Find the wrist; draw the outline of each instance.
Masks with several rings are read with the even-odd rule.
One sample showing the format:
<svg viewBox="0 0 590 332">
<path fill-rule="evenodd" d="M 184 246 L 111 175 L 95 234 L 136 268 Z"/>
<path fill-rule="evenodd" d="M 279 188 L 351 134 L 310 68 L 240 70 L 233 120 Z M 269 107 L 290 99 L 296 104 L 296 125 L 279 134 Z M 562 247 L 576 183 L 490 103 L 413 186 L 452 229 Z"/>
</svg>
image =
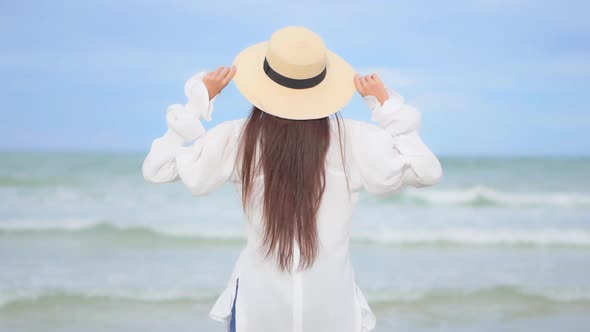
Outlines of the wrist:
<svg viewBox="0 0 590 332">
<path fill-rule="evenodd" d="M 207 88 L 207 90 L 206 88 L 207 92 L 209 100 L 209 101 L 213 100 L 219 93 L 218 91 L 217 93 L 212 89 L 211 89 L 205 84 Z"/>
<path fill-rule="evenodd" d="M 378 96 L 376 96 L 377 99 L 381 105 L 382 106 L 384 105 L 387 100 L 389 100 L 389 94 L 386 92 L 384 92 L 384 93 Z"/>
<path fill-rule="evenodd" d="M 377 98 L 381 106 L 383 106 L 385 103 L 389 98 L 390 97 L 385 97 L 379 98 L 379 97 Z"/>
</svg>

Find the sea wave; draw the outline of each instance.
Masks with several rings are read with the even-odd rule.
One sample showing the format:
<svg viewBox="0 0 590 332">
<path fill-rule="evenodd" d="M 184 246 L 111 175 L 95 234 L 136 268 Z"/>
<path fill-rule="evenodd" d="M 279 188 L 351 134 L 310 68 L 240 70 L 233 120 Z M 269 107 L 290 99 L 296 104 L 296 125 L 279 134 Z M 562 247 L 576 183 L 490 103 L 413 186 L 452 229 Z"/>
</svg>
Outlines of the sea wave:
<svg viewBox="0 0 590 332">
<path fill-rule="evenodd" d="M 539 289 L 522 287 L 510 285 L 498 285 L 476 289 L 434 289 L 401 291 L 397 289 L 362 289 L 370 305 L 376 309 L 385 307 L 407 305 L 422 305 L 434 303 L 454 303 L 493 302 L 506 304 L 511 303 L 543 303 L 560 305 L 571 303 L 590 305 L 590 289 L 583 290 L 555 289 Z M 137 302 L 151 304 L 192 303 L 213 303 L 221 293 L 223 289 L 204 289 L 200 290 L 190 289 L 139 290 L 109 289 L 70 290 L 65 289 L 43 289 L 3 293 L 0 297 L 0 310 L 13 307 L 48 306 L 71 304 L 78 305 L 82 304 L 112 302 Z"/>
<path fill-rule="evenodd" d="M 190 225 L 166 225 L 161 226 L 139 225 L 121 225 L 105 221 L 89 222 L 79 222 L 73 221 L 53 222 L 20 222 L 0 223 L 0 237 L 39 238 L 43 241 L 53 238 L 63 237 L 90 240 L 110 245 L 120 242 L 128 244 L 142 244 L 151 246 L 162 245 L 231 245 L 244 244 L 246 240 L 244 229 L 218 227 L 211 229 Z M 543 246 L 568 247 L 590 247 L 590 229 L 546 228 L 529 228 L 525 229 L 511 228 L 475 228 L 405 229 L 380 229 L 352 233 L 352 243 L 400 246 Z"/>
<path fill-rule="evenodd" d="M 242 230 L 232 229 L 226 229 L 219 227 L 212 229 L 197 228 L 191 225 L 171 225 L 161 226 L 118 224 L 107 221 L 79 221 L 74 219 L 57 222 L 18 222 L 0 223 L 0 237 L 4 236 L 8 237 L 12 236 L 33 237 L 41 235 L 41 238 L 65 236 L 69 237 L 74 236 L 108 241 L 110 243 L 120 240 L 130 244 L 135 243 L 143 243 L 155 245 L 162 244 L 220 244 L 243 243 L 246 239 Z"/>
<path fill-rule="evenodd" d="M 424 229 L 384 230 L 378 232 L 361 234 L 354 237 L 356 241 L 372 243 L 402 245 L 420 245 L 493 246 L 567 246 L 590 247 L 590 230 L 578 229 L 559 229 L 553 228 L 535 229 L 495 228 L 491 229 L 475 228 L 449 228 L 445 229 Z"/>
<path fill-rule="evenodd" d="M 512 191 L 508 189 L 480 184 L 465 187 L 445 188 L 437 186 L 430 188 L 419 188 L 409 187 L 403 190 L 400 194 L 391 196 L 381 201 L 386 204 L 400 205 L 437 206 L 496 207 L 537 207 L 572 208 L 590 208 L 590 192 L 578 192 L 552 191 L 533 187 L 527 191 Z M 34 179 L 6 178 L 0 177 L 0 188 L 28 187 L 33 194 L 47 187 L 57 191 L 59 197 L 65 195 L 70 199 L 75 200 L 79 198 L 92 199 L 93 195 L 88 195 L 86 187 L 77 184 L 82 180 L 66 179 L 51 179 L 41 183 Z M 55 196 L 49 195 L 46 200 L 54 200 Z M 96 204 L 103 205 L 102 201 L 96 200 Z M 125 196 L 126 192 L 119 193 Z M 168 199 L 162 195 L 163 200 Z M 131 192 L 129 197 L 133 196 Z"/>
<path fill-rule="evenodd" d="M 216 299 L 218 295 L 215 290 L 170 289 L 164 290 L 98 289 L 75 290 L 69 289 L 32 289 L 24 290 L 3 292 L 0 296 L 0 308 L 4 308 L 16 306 L 25 306 L 33 304 L 45 304 L 50 305 L 54 304 L 99 302 L 110 301 L 125 301 L 151 303 L 180 303 L 209 302 Z"/>
<path fill-rule="evenodd" d="M 499 206 L 522 207 L 548 206 L 555 207 L 585 207 L 590 206 L 590 195 L 582 193 L 558 192 L 541 192 L 521 193 L 504 191 L 481 185 L 477 185 L 469 188 L 449 189 L 445 190 L 432 188 L 423 189 L 408 188 L 400 198 L 393 200 L 408 200 L 423 204 L 434 205 L 453 205 L 476 206 Z"/>
<path fill-rule="evenodd" d="M 467 305 L 475 302 L 480 303 L 485 302 L 492 303 L 494 302 L 503 304 L 514 303 L 537 303 L 556 304 L 560 305 L 573 303 L 578 304 L 582 303 L 590 306 L 590 289 L 547 289 L 510 285 L 497 285 L 488 287 L 473 289 L 432 289 L 412 291 L 386 290 L 367 292 L 367 299 L 375 308 L 379 308 L 398 305 L 411 304 L 418 305 L 451 303 L 463 303 Z"/>
</svg>

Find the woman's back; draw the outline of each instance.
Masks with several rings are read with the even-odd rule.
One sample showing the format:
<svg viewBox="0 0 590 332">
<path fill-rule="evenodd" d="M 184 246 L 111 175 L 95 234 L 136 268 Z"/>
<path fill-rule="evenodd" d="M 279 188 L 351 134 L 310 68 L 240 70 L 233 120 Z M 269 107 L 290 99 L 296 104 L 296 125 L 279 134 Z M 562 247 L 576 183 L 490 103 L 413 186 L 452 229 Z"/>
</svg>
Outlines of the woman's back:
<svg viewBox="0 0 590 332">
<path fill-rule="evenodd" d="M 291 272 L 279 271 L 274 260 L 264 259 L 263 250 L 264 225 L 262 199 L 264 190 L 264 176 L 257 177 L 253 185 L 254 196 L 260 198 L 251 205 L 251 213 L 247 219 L 247 244 L 242 250 L 226 288 L 210 311 L 210 317 L 229 324 L 232 316 L 236 318 L 236 331 L 367 331 L 374 326 L 375 318 L 355 280 L 350 258 L 349 249 L 352 212 L 362 185 L 358 168 L 351 158 L 354 151 L 355 137 L 360 137 L 360 122 L 344 118 L 340 142 L 336 118 L 331 118 L 331 138 L 326 157 L 326 183 L 316 222 L 319 242 L 318 254 L 311 268 L 296 272 L 300 256 L 298 244 L 294 241 L 294 258 Z M 239 194 L 242 189 L 242 184 L 236 169 L 230 177 Z M 233 122 L 236 129 L 231 139 L 238 139 L 237 133 L 241 131 L 245 121 L 241 119 Z M 238 141 L 232 141 L 227 146 L 236 146 Z M 348 175 L 348 190 L 345 170 Z"/>
</svg>

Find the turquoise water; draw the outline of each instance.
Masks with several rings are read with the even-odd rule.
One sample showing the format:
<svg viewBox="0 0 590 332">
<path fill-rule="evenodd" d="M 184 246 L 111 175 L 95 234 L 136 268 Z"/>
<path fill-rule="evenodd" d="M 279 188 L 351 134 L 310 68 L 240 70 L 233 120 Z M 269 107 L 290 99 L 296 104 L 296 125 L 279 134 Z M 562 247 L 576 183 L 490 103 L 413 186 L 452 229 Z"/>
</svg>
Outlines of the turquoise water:
<svg viewBox="0 0 590 332">
<path fill-rule="evenodd" d="M 0 331 L 223 331 L 222 324 L 208 319 L 207 314 L 229 277 L 233 264 L 245 242 L 245 222 L 236 192 L 228 185 L 207 197 L 194 197 L 180 184 L 157 185 L 145 183 L 141 175 L 142 154 L 1 152 L 0 161 Z M 590 329 L 590 181 L 590 159 L 520 158 L 454 158 L 440 158 L 446 175 L 440 184 L 431 188 L 409 188 L 400 195 L 384 199 L 362 194 L 353 219 L 352 257 L 357 280 L 377 316 L 377 331 L 586 331 Z"/>
</svg>

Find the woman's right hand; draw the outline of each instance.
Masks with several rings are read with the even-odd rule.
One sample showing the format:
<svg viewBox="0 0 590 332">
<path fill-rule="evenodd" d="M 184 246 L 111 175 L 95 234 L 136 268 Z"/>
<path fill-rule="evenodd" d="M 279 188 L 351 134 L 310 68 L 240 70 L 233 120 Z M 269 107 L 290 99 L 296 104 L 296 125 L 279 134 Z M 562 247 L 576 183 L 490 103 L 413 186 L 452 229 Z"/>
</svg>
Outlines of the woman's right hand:
<svg viewBox="0 0 590 332">
<path fill-rule="evenodd" d="M 234 76 L 236 72 L 236 65 L 230 67 L 220 66 L 216 71 L 208 72 L 203 79 L 203 82 L 205 85 L 209 94 L 209 99 L 211 100 L 221 92 L 229 83 Z"/>
<path fill-rule="evenodd" d="M 376 73 L 370 74 L 372 75 L 361 76 L 357 73 L 354 77 L 354 82 L 357 89 L 361 96 L 364 97 L 368 95 L 375 96 L 381 104 L 382 106 L 388 98 L 389 100 L 389 95 L 387 92 L 384 84 Z"/>
</svg>

